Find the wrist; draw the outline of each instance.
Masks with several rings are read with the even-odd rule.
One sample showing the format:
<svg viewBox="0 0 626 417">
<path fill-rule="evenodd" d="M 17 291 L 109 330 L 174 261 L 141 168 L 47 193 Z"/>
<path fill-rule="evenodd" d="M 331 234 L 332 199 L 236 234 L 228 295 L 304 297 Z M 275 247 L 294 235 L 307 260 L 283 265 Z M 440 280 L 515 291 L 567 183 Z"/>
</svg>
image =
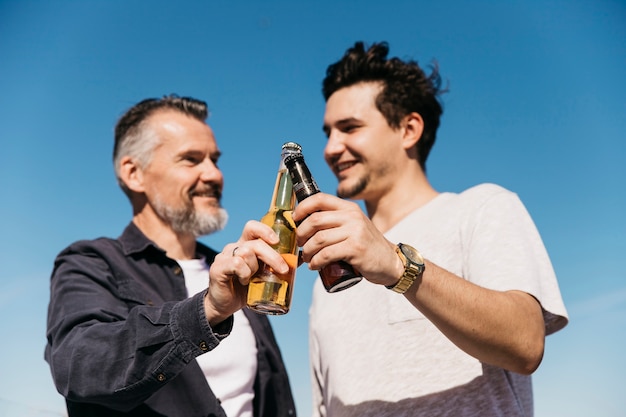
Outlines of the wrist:
<svg viewBox="0 0 626 417">
<path fill-rule="evenodd" d="M 206 291 L 203 301 L 205 314 L 207 320 L 212 328 L 214 328 L 232 316 L 232 313 L 227 313 L 221 312 L 216 308 L 212 302 L 208 291 Z"/>
<path fill-rule="evenodd" d="M 396 248 L 396 252 L 400 261 L 403 265 L 402 272 L 398 281 L 394 284 L 385 287 L 397 293 L 403 294 L 413 285 L 415 281 L 420 280 L 425 269 L 424 259 L 420 253 L 414 248 L 405 244 L 399 243 Z"/>
<path fill-rule="evenodd" d="M 401 279 L 404 273 L 405 269 L 405 263 L 401 257 L 397 254 L 396 250 L 397 246 L 394 245 L 393 250 L 394 248 L 394 255 L 395 261 L 393 271 L 390 276 L 391 280 L 384 286 L 389 289 L 394 287 Z"/>
</svg>

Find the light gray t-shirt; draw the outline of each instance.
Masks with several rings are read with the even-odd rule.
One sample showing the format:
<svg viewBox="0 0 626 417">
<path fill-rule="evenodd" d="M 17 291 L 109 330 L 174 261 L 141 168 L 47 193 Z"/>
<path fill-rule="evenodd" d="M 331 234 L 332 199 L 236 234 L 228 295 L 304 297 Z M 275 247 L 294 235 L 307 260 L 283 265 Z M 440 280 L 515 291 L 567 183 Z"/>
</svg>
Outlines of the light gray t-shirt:
<svg viewBox="0 0 626 417">
<path fill-rule="evenodd" d="M 328 294 L 318 280 L 315 285 L 310 315 L 310 346 L 313 383 L 313 415 L 334 417 L 471 416 L 481 417 L 496 416 L 533 416 L 531 378 L 482 363 L 458 348 L 402 296 L 365 280 L 344 292 Z M 406 243 L 417 248 L 424 257 L 455 274 L 483 287 L 503 291 L 516 289 L 527 292 L 539 300 L 543 308 L 547 335 L 567 325 L 567 315 L 549 257 L 533 222 L 516 194 L 492 184 L 481 184 L 460 194 L 442 193 L 426 205 L 413 212 L 385 234 L 390 241 Z"/>
</svg>

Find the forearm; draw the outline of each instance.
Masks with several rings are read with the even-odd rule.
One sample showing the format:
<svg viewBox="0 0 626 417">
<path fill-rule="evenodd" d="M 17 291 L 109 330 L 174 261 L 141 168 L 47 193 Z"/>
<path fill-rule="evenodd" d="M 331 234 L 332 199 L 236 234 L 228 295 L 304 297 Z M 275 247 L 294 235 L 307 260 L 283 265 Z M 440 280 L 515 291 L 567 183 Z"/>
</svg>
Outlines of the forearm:
<svg viewBox="0 0 626 417">
<path fill-rule="evenodd" d="M 496 291 L 480 287 L 449 272 L 427 261 L 426 270 L 421 278 L 405 294 L 408 300 L 439 328 L 441 332 L 460 348 L 469 354 L 484 362 L 523 374 L 531 374 L 539 365 L 543 355 L 545 331 L 541 306 L 533 297 L 520 291 Z"/>
<path fill-rule="evenodd" d="M 119 410 L 129 410 L 140 404 L 178 374 L 193 359 L 200 354 L 215 347 L 219 342 L 206 321 L 202 322 L 203 305 L 201 295 L 183 301 L 166 303 L 158 307 L 138 306 L 131 309 L 126 317 L 112 317 L 111 312 L 120 310 L 111 305 L 71 312 L 70 316 L 65 318 L 52 314 L 50 318 L 49 344 L 46 354 L 57 389 L 67 398 L 75 401 L 97 403 Z M 66 300 L 77 305 L 77 300 Z"/>
</svg>

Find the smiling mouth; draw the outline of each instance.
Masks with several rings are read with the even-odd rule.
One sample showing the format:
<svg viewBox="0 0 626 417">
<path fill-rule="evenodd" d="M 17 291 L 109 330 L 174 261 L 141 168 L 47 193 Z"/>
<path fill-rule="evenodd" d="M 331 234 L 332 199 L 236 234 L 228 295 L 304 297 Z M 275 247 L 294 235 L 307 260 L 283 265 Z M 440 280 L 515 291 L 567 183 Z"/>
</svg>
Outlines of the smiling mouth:
<svg viewBox="0 0 626 417">
<path fill-rule="evenodd" d="M 356 162 L 342 162 L 344 163 L 339 163 L 335 164 L 335 172 L 336 174 L 340 174 L 344 171 L 356 165 Z"/>
<path fill-rule="evenodd" d="M 196 190 L 198 189 L 191 190 L 190 195 L 193 199 L 195 197 L 206 198 L 212 198 L 218 201 L 222 200 L 221 199 L 221 191 L 214 187 L 212 187 L 207 189 L 201 190 Z"/>
<path fill-rule="evenodd" d="M 204 207 L 217 208 L 221 208 L 221 200 L 219 194 L 213 193 L 193 193 L 191 196 L 190 203 L 197 208 Z"/>
</svg>

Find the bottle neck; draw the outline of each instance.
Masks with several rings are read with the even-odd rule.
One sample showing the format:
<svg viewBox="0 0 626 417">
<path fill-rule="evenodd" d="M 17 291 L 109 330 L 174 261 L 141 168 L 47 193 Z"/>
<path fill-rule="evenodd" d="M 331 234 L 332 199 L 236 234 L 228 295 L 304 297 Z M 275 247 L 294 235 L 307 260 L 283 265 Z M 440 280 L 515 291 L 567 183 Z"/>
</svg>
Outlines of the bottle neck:
<svg viewBox="0 0 626 417">
<path fill-rule="evenodd" d="M 302 153 L 297 155 L 291 155 L 285 158 L 284 162 L 289 172 L 293 185 L 294 191 L 299 202 L 310 196 L 320 192 L 320 190 L 317 184 L 304 160 Z"/>
<path fill-rule="evenodd" d="M 281 167 L 278 172 L 274 191 L 272 199 L 272 203 L 270 208 L 276 208 L 282 210 L 293 210 L 295 206 L 295 196 L 291 179 L 285 167 L 281 163 Z"/>
</svg>

